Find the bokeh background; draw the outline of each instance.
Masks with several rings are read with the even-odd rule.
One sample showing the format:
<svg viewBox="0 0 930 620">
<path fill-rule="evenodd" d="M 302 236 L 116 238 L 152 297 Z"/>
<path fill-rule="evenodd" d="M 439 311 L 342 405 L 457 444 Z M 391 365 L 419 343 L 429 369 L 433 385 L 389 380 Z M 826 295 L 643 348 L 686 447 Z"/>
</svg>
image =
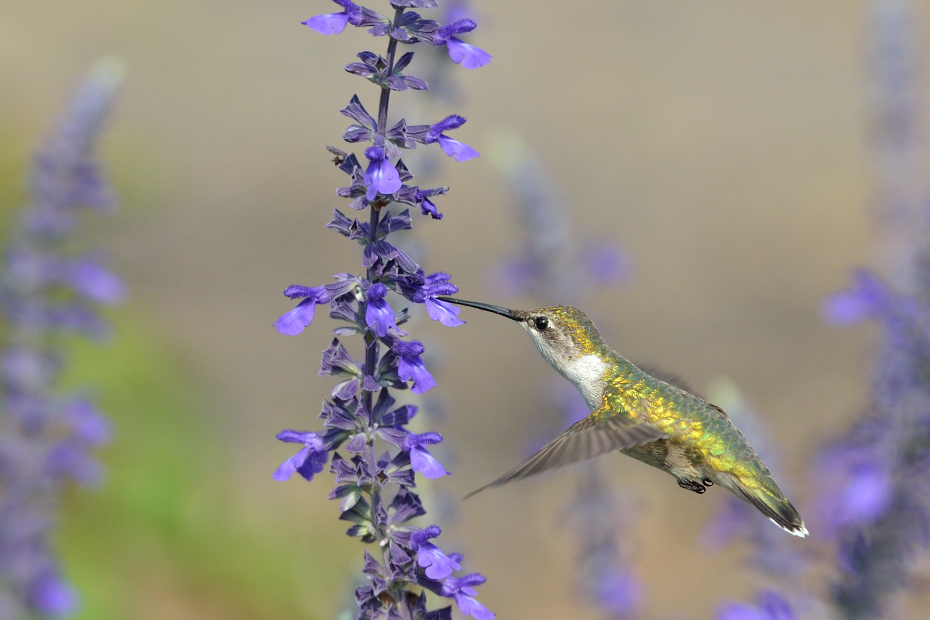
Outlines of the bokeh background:
<svg viewBox="0 0 930 620">
<path fill-rule="evenodd" d="M 359 50 L 384 48 L 359 30 L 323 38 L 299 22 L 336 6 L 322 1 L 172 0 L 4 0 L 0 12 L 0 215 L 7 224 L 24 198 L 28 156 L 88 67 L 101 56 L 114 55 L 125 62 L 129 75 L 101 147 L 107 170 L 123 201 L 118 215 L 87 227 L 86 240 L 105 247 L 132 292 L 128 305 L 113 312 L 115 336 L 103 346 L 75 344 L 70 383 L 91 383 L 116 426 L 115 442 L 103 453 L 109 476 L 101 489 L 68 496 L 60 539 L 66 569 L 83 593 L 82 619 L 158 619 L 331 618 L 348 605 L 362 553 L 327 499 L 329 479 L 275 483 L 270 474 L 292 450 L 273 438 L 283 428 L 315 429 L 318 406 L 331 384 L 316 377 L 320 353 L 332 336 L 324 319 L 294 339 L 276 334 L 271 323 L 292 305 L 280 293 L 289 283 L 320 284 L 336 272 L 358 270 L 358 247 L 325 228 L 344 177 L 329 164 L 325 144 L 337 144 L 348 121 L 337 112 L 355 91 L 374 109 L 374 88 L 341 70 Z M 516 132 L 531 146 L 569 205 L 578 236 L 616 243 L 633 261 L 629 280 L 595 291 L 587 308 L 628 358 L 670 369 L 701 391 L 721 375 L 736 382 L 764 420 L 802 515 L 814 504 L 808 481 L 812 454 L 864 408 L 875 333 L 870 326 L 841 331 L 824 325 L 817 310 L 824 296 L 848 283 L 851 266 L 873 263 L 867 12 L 863 3 L 836 0 L 775 2 L 602 0 L 579 3 L 474 0 L 482 19 L 471 41 L 495 55 L 491 64 L 473 73 L 453 66 L 461 101 L 435 104 L 426 122 L 460 111 L 470 120 L 455 136 L 486 154 L 500 131 Z M 519 329 L 490 315 L 464 311 L 468 325 L 448 330 L 421 318 L 412 329 L 435 353 L 446 418 L 435 424 L 454 453 L 453 474 L 432 486 L 458 498 L 518 462 L 540 418 L 541 384 L 558 380 Z M 560 521 L 575 477 L 563 471 L 479 496 L 458 506 L 444 527 L 445 546 L 466 553 L 466 567 L 488 575 L 480 599 L 501 618 L 595 618 L 599 612 L 578 597 L 573 577 L 574 541 Z M 741 562 L 745 548 L 711 551 L 701 538 L 726 498 L 723 492 L 685 493 L 666 475 L 614 454 L 605 469 L 636 503 L 623 537 L 647 586 L 646 618 L 709 618 L 722 600 L 751 596 L 759 583 Z M 465 297 L 524 308 L 540 300 L 501 296 L 490 275 L 513 250 L 518 228 L 509 187 L 488 156 L 435 171 L 435 182 L 451 186 L 441 223 L 417 217 L 411 243 L 427 271 L 448 271 Z M 417 93 L 400 93 L 391 101 L 414 107 Z M 930 601 L 918 592 L 913 609 Z"/>
</svg>

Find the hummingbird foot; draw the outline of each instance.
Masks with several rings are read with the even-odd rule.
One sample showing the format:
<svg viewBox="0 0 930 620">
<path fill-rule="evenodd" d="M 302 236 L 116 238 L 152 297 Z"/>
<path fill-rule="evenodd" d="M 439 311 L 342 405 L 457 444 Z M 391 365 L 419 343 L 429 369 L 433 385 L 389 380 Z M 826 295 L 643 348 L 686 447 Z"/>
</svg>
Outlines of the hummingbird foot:
<svg viewBox="0 0 930 620">
<path fill-rule="evenodd" d="M 700 482 L 694 480 L 682 479 L 678 479 L 678 483 L 680 487 L 694 492 L 699 494 L 703 494 L 706 490 L 705 486 Z"/>
<path fill-rule="evenodd" d="M 702 482 L 705 487 L 709 487 L 714 485 L 713 481 L 707 478 L 703 478 Z"/>
</svg>

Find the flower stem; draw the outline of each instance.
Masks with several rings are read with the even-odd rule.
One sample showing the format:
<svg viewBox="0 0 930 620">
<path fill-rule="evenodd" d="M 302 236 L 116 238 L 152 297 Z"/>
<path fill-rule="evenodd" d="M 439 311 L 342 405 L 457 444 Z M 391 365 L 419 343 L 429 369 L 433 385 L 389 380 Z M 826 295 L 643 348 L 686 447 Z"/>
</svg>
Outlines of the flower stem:
<svg viewBox="0 0 930 620">
<path fill-rule="evenodd" d="M 379 103 L 378 130 L 378 134 L 382 136 L 386 135 L 388 115 L 388 107 L 391 89 L 383 86 Z M 393 75 L 393 70 L 397 43 L 396 39 L 391 38 L 387 50 L 388 76 Z M 394 19 L 395 28 L 399 24 L 404 13 L 404 9 L 396 9 Z"/>
<path fill-rule="evenodd" d="M 375 477 L 372 481 L 370 494 L 371 520 L 381 554 L 385 574 L 389 574 L 389 534 L 377 525 L 377 516 L 382 508 L 382 504 L 379 481 Z M 378 361 L 377 338 L 370 328 L 365 331 L 366 354 L 364 375 L 373 376 Z M 390 589 L 397 609 L 402 613 L 405 620 L 412 620 L 413 616 L 408 604 L 403 583 L 395 583 Z M 390 94 L 390 88 L 382 88 L 379 104 L 378 134 L 382 136 L 386 135 Z M 374 203 L 370 208 L 369 232 L 368 241 L 373 244 L 377 241 L 377 230 L 380 220 L 380 203 Z M 374 449 L 375 434 L 369 433 L 366 451 L 369 469 L 374 474 L 377 470 L 377 462 Z M 363 391 L 363 403 L 369 415 L 369 431 L 373 425 L 373 392 Z M 387 57 L 389 69 L 388 76 L 393 73 L 397 41 L 391 37 L 388 47 Z M 397 9 L 395 13 L 394 24 L 398 25 L 405 9 Z M 375 275 L 370 267 L 367 271 L 367 279 L 372 282 Z M 362 308 L 363 317 L 367 305 L 363 303 Z"/>
</svg>

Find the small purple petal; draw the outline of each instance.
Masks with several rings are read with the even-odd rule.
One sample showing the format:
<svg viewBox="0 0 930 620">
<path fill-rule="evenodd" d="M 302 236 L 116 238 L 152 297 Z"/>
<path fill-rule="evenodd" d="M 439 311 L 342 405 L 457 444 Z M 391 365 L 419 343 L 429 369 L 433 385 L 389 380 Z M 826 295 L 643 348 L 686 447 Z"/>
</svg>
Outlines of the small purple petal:
<svg viewBox="0 0 930 620">
<path fill-rule="evenodd" d="M 450 57 L 453 62 L 459 64 L 463 67 L 471 70 L 479 68 L 488 64 L 493 57 L 482 49 L 468 44 L 455 37 L 450 37 L 446 43 L 448 52 Z"/>
<path fill-rule="evenodd" d="M 456 129 L 460 127 L 466 123 L 467 119 L 460 115 L 453 114 L 430 126 L 425 137 L 425 143 L 428 144 L 436 142 L 442 133 Z"/>
<path fill-rule="evenodd" d="M 350 14 L 346 11 L 339 13 L 320 15 L 311 18 L 301 23 L 324 35 L 331 35 L 338 34 L 344 31 L 349 21 Z"/>
<path fill-rule="evenodd" d="M 303 464 L 297 467 L 296 471 L 304 477 L 307 481 L 311 481 L 314 475 L 322 471 L 329 460 L 329 453 L 325 451 L 323 452 L 317 452 L 311 451 L 308 457 Z"/>
<path fill-rule="evenodd" d="M 323 444 L 317 433 L 313 432 L 303 432 L 291 430 L 283 430 L 275 436 L 279 441 L 294 443 L 304 443 L 316 450 L 323 450 Z"/>
<path fill-rule="evenodd" d="M 471 615 L 477 620 L 493 620 L 497 615 L 491 612 L 482 604 L 474 598 L 460 592 L 455 595 L 456 604 L 463 615 Z"/>
<path fill-rule="evenodd" d="M 471 19 L 463 18 L 443 26 L 438 29 L 434 38 L 438 44 L 444 44 L 452 35 L 461 34 L 473 31 L 477 26 L 476 22 Z"/>
<path fill-rule="evenodd" d="M 366 199 L 372 202 L 378 193 L 390 195 L 399 190 L 402 184 L 398 171 L 386 158 L 382 147 L 369 147 L 364 154 L 371 160 L 369 165 L 364 174 L 364 181 L 367 188 Z"/>
<path fill-rule="evenodd" d="M 460 320 L 457 315 L 460 313 L 460 308 L 443 301 L 432 298 L 427 298 L 424 302 L 431 320 L 437 320 L 442 324 L 448 327 L 452 327 L 464 324 L 464 321 Z"/>
<path fill-rule="evenodd" d="M 441 148 L 446 155 L 452 157 L 457 161 L 462 162 L 480 156 L 477 151 L 465 143 L 449 138 L 445 135 L 441 135 L 438 140 Z"/>
<path fill-rule="evenodd" d="M 427 577 L 438 580 L 443 579 L 451 575 L 453 571 L 461 569 L 461 566 L 436 546 L 428 541 L 420 545 L 417 551 L 417 561 L 419 566 L 425 568 Z"/>
<path fill-rule="evenodd" d="M 422 198 L 419 204 L 421 211 L 422 215 L 430 215 L 433 219 L 440 220 L 443 218 L 443 214 L 439 212 L 435 204 L 427 198 Z"/>
<path fill-rule="evenodd" d="M 389 330 L 399 330 L 396 321 L 395 311 L 382 299 L 375 301 L 371 301 L 367 304 L 365 317 L 366 323 L 378 336 L 382 338 L 386 336 Z"/>
<path fill-rule="evenodd" d="M 274 325 L 278 332 L 282 334 L 291 336 L 300 334 L 312 322 L 316 303 L 311 297 L 304 300 L 292 310 L 284 314 L 276 321 Z"/>
<path fill-rule="evenodd" d="M 277 481 L 288 481 L 297 469 L 307 458 L 310 452 L 310 447 L 305 445 L 299 452 L 282 463 L 273 474 L 273 479 Z"/>
<path fill-rule="evenodd" d="M 416 447 L 411 450 L 410 454 L 411 468 L 415 471 L 430 479 L 435 479 L 450 474 L 427 450 L 421 447 Z"/>
<path fill-rule="evenodd" d="M 370 302 L 380 300 L 384 298 L 387 292 L 387 288 L 384 284 L 379 282 L 371 285 L 366 292 L 366 299 Z"/>
</svg>

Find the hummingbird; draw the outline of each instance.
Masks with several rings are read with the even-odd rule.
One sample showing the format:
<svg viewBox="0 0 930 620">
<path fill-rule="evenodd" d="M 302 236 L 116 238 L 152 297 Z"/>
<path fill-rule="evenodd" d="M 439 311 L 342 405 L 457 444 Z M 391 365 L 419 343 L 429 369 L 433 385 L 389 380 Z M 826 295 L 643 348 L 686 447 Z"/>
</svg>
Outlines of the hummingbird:
<svg viewBox="0 0 930 620">
<path fill-rule="evenodd" d="M 591 411 L 590 415 L 573 425 L 532 456 L 499 478 L 469 494 L 466 498 L 486 489 L 598 456 L 616 450 L 672 475 L 680 487 L 701 494 L 717 483 L 754 506 L 779 527 L 795 536 L 804 537 L 809 533 L 799 514 L 781 490 L 767 467 L 723 410 L 682 388 L 647 373 L 620 355 L 605 342 L 590 319 L 581 310 L 567 306 L 557 306 L 525 311 L 438 295 L 439 300 L 492 312 L 520 323 L 528 333 L 537 349 L 552 367 L 577 387 Z"/>
</svg>

